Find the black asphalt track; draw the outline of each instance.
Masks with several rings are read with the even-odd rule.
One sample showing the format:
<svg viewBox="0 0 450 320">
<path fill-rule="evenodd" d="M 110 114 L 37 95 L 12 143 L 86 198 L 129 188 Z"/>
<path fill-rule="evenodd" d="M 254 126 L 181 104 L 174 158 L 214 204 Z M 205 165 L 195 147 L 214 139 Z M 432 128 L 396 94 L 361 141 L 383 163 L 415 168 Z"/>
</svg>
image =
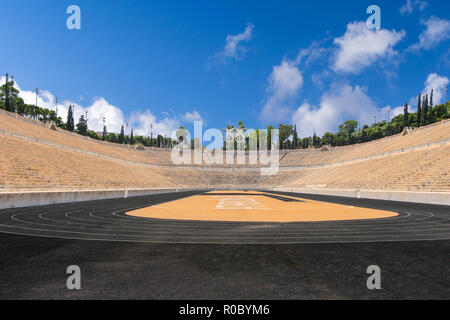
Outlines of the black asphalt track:
<svg viewBox="0 0 450 320">
<path fill-rule="evenodd" d="M 6 210 L 0 211 L 0 232 L 22 235 L 30 235 L 57 238 L 84 240 L 96 240 L 120 242 L 167 243 L 241 244 L 284 244 L 307 243 L 332 243 L 402 241 L 450 240 L 450 215 L 449 207 L 357 199 L 349 199 L 324 196 L 314 196 L 298 195 L 296 196 L 354 206 L 368 207 L 399 212 L 399 216 L 390 218 L 367 220 L 324 222 L 274 223 L 193 221 L 154 219 L 128 216 L 125 212 L 197 194 L 200 192 L 187 192 L 180 194 L 169 194 L 110 200 Z"/>
<path fill-rule="evenodd" d="M 198 193 L 172 194 L 5 210 L 0 211 L 0 299 L 71 299 L 76 298 L 171 299 L 413 299 L 450 298 L 450 207 L 393 202 L 308 195 L 298 195 L 299 197 L 350 205 L 397 211 L 401 216 L 394 218 L 360 221 L 279 224 L 179 221 L 146 219 L 126 216 L 124 211 L 173 200 Z M 66 288 L 66 268 L 70 265 L 79 265 L 82 271 L 82 291 L 71 291 Z M 371 291 L 366 288 L 366 268 L 371 265 L 379 265 L 382 273 L 382 290 Z M 296 194 L 278 193 L 292 196 Z"/>
</svg>

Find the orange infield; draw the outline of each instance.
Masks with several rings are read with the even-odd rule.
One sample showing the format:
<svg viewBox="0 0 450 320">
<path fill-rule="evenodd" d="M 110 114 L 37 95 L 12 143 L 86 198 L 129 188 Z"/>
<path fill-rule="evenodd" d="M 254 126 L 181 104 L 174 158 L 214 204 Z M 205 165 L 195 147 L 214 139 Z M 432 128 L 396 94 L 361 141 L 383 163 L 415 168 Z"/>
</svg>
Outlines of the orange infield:
<svg viewBox="0 0 450 320">
<path fill-rule="evenodd" d="M 398 216 L 398 214 L 394 212 L 342 205 L 299 198 L 262 192 L 215 191 L 153 206 L 126 213 L 131 216 L 160 219 L 183 220 L 217 221 L 252 222 L 277 222 L 281 223 L 294 222 L 333 221 L 356 220 L 388 218 Z"/>
</svg>

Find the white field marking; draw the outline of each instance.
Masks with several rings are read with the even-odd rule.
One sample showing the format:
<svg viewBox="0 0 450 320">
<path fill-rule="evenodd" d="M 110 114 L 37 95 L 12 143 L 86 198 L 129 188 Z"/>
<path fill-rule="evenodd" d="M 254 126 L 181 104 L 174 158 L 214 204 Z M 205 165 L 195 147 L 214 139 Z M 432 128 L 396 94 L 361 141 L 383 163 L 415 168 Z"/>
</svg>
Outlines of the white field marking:
<svg viewBox="0 0 450 320">
<path fill-rule="evenodd" d="M 251 197 L 239 196 L 227 196 L 225 197 L 218 197 L 219 201 L 215 209 L 218 210 L 272 210 Z"/>
</svg>

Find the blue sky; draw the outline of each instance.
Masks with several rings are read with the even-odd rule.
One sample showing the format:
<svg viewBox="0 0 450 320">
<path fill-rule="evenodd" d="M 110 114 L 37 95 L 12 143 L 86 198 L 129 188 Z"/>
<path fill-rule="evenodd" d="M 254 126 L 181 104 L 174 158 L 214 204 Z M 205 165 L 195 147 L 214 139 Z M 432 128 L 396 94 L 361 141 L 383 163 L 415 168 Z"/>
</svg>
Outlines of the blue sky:
<svg viewBox="0 0 450 320">
<path fill-rule="evenodd" d="M 152 123 L 155 131 L 168 134 L 179 125 L 190 127 L 192 120 L 202 118 L 206 128 L 222 128 L 241 119 L 250 128 L 262 128 L 269 124 L 297 124 L 302 136 L 334 130 L 343 120 L 354 119 L 366 123 L 392 115 L 397 114 L 406 100 L 415 108 L 417 94 L 433 88 L 437 91 L 437 98 L 443 102 L 450 72 L 450 2 L 437 0 L 365 1 L 147 1 L 51 0 L 35 1 L 23 0 L 1 1 L 0 33 L 3 45 L 0 51 L 0 72 L 13 74 L 25 100 L 31 104 L 34 100 L 32 92 L 37 86 L 40 90 L 39 104 L 54 109 L 56 95 L 60 103 L 58 110 L 63 117 L 69 104 L 76 104 L 76 116 L 88 109 L 91 128 L 100 130 L 103 116 L 107 118 L 108 130 L 115 131 L 126 121 L 140 134 L 148 134 Z M 365 11 L 373 3 L 381 8 L 381 31 L 368 30 L 365 22 L 370 15 Z M 81 8 L 81 30 L 68 30 L 66 8 L 73 3 Z"/>
</svg>

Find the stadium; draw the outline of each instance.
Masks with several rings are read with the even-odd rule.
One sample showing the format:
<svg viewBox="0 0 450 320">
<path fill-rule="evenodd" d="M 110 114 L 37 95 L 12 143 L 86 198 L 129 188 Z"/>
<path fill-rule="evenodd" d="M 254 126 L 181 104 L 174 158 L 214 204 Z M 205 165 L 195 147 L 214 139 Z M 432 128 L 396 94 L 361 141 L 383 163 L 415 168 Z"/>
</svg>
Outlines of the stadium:
<svg viewBox="0 0 450 320">
<path fill-rule="evenodd" d="M 421 0 L 381 1 L 376 5 L 363 1 L 292 1 L 288 0 L 242 1 L 97 1 L 79 0 L 72 5 L 63 1 L 14 1 L 2 5 L 0 68 L 0 300 L 151 300 L 143 313 L 152 316 L 159 309 L 166 318 L 251 316 L 286 319 L 305 311 L 299 300 L 424 300 L 450 299 L 450 103 L 447 89 L 450 82 L 450 2 Z M 315 307 L 313 313 L 336 309 Z M 290 316 L 280 316 L 282 311 L 290 311 Z"/>
<path fill-rule="evenodd" d="M 267 253 L 269 247 L 274 260 L 291 259 L 298 245 L 304 251 L 336 250 L 334 254 L 350 255 L 344 248 L 352 248 L 352 259 L 365 255 L 359 251 L 375 246 L 374 252 L 382 251 L 383 262 L 396 269 L 401 249 L 403 259 L 427 259 L 416 272 L 416 277 L 428 271 L 429 265 L 447 260 L 450 231 L 448 220 L 450 195 L 450 124 L 448 120 L 368 143 L 326 149 L 280 150 L 279 171 L 273 175 L 261 175 L 258 167 L 242 165 L 196 166 L 172 165 L 169 150 L 126 146 L 86 138 L 9 112 L 1 111 L 1 215 L 0 230 L 3 242 L 12 244 L 3 248 L 3 255 L 8 254 L 12 260 L 25 259 L 28 249 L 34 266 L 46 267 L 39 271 L 41 281 L 55 266 L 44 258 L 48 245 L 60 256 L 67 245 L 74 246 L 74 260 L 89 265 L 88 259 L 101 245 L 103 254 L 125 244 L 130 259 L 143 259 L 136 250 L 148 244 L 159 245 L 148 250 L 169 250 L 158 259 L 177 259 L 184 249 L 200 255 L 196 258 L 217 262 L 213 256 L 218 249 L 223 255 L 250 254 L 248 263 L 258 265 Z M 270 294 L 270 290 L 261 295 L 262 288 L 247 292 L 215 291 L 204 287 L 190 298 L 230 298 L 232 292 L 242 298 L 327 298 L 328 290 L 316 290 L 308 293 L 285 290 L 282 296 Z M 14 277 L 4 280 L 12 285 L 1 292 L 3 298 L 24 297 L 35 293 L 14 282 Z M 64 282 L 51 279 L 46 288 L 37 290 L 39 297 L 50 298 L 60 289 L 66 297 L 74 297 L 64 290 Z M 425 297 L 417 285 L 411 290 L 394 287 L 406 279 L 394 280 L 390 297 Z M 181 298 L 173 290 L 174 283 L 161 283 L 164 298 Z M 187 271 L 181 261 L 173 261 L 165 267 L 176 269 L 172 281 Z M 446 269 L 441 269 L 444 274 L 439 281 L 444 291 L 426 291 L 432 297 L 445 297 L 448 291 L 444 281 Z M 339 297 L 355 297 L 350 288 L 344 288 Z M 325 257 L 308 258 L 310 264 L 317 265 Z M 425 291 L 438 283 L 432 281 L 421 284 Z M 297 267 L 288 261 L 282 274 Z M 90 289 L 85 297 L 98 297 L 98 292 Z M 133 267 L 133 260 L 113 268 Z M 168 278 L 164 267 L 154 272 Z M 113 290 L 107 292 L 104 297 L 117 297 Z M 336 265 L 345 275 L 348 267 Z M 122 294 L 135 299 L 132 290 Z M 133 276 L 129 285 L 139 286 Z M 96 279 L 86 287 L 99 285 Z M 145 258 L 146 263 L 153 263 L 150 256 Z M 412 252 L 404 256 L 404 247 Z M 319 277 L 327 272 L 318 270 Z M 360 277 L 364 277 L 363 265 L 361 271 Z M 228 279 L 233 286 L 235 280 Z"/>
</svg>

